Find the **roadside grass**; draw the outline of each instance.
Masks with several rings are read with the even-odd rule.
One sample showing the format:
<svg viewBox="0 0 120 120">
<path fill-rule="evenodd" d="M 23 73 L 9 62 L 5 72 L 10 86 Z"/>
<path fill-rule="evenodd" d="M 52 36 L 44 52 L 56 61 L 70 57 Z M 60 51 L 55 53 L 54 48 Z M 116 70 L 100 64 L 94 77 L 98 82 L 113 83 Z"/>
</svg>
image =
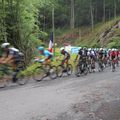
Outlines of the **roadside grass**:
<svg viewBox="0 0 120 120">
<path fill-rule="evenodd" d="M 32 63 L 31 65 L 27 67 L 28 68 L 20 73 L 23 74 L 23 75 L 31 77 L 35 72 L 35 70 L 39 65 L 40 67 L 40 63 Z M 55 55 L 57 56 L 54 57 L 52 63 L 51 61 L 51 65 L 57 66 L 60 65 L 62 60 L 63 60 L 63 56 L 60 54 L 59 49 L 60 48 L 56 48 L 56 52 Z M 75 68 L 75 64 L 76 64 L 74 61 L 76 57 L 76 54 L 71 54 L 71 57 L 69 63 L 73 66 L 73 70 Z"/>
</svg>

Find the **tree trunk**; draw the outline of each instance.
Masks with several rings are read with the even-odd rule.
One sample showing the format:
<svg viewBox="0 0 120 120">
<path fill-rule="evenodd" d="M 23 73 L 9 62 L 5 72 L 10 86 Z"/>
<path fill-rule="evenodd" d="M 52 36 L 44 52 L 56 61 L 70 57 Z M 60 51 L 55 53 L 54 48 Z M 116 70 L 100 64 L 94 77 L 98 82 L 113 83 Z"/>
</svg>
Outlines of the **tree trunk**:
<svg viewBox="0 0 120 120">
<path fill-rule="evenodd" d="M 105 0 L 103 0 L 103 22 L 105 22 L 106 18 L 106 5 Z"/>
<path fill-rule="evenodd" d="M 92 0 L 90 0 L 90 8 L 91 20 L 91 26 L 93 32 L 94 26 L 94 18 L 93 11 Z"/>
<path fill-rule="evenodd" d="M 117 8 L 116 0 L 114 0 L 114 18 L 116 18 L 116 14 Z"/>
<path fill-rule="evenodd" d="M 3 38 L 4 42 L 7 42 L 6 29 L 5 16 L 5 2 L 6 1 L 2 0 L 2 7 L 3 11 L 2 24 L 2 28 Z"/>
<path fill-rule="evenodd" d="M 74 29 L 75 25 L 75 21 L 74 10 L 74 0 L 71 0 L 71 13 L 70 26 L 71 29 Z"/>
</svg>

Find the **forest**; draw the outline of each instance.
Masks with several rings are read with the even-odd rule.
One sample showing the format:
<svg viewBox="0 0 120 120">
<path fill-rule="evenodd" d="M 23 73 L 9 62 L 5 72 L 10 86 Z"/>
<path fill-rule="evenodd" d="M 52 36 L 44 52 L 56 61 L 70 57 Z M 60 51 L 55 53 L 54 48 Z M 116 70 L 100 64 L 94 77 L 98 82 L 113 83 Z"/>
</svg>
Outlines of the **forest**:
<svg viewBox="0 0 120 120">
<path fill-rule="evenodd" d="M 49 35 L 52 30 L 52 12 L 54 8 L 54 18 L 55 30 L 60 29 L 68 29 L 72 30 L 75 28 L 79 28 L 83 26 L 91 26 L 91 29 L 94 29 L 94 26 L 98 23 L 105 22 L 118 17 L 120 14 L 120 0 L 0 0 L 0 43 L 5 42 L 9 42 L 24 53 L 28 62 L 32 57 L 31 51 L 34 54 L 34 50 L 38 45 L 43 44 L 48 41 L 49 41 Z"/>
</svg>

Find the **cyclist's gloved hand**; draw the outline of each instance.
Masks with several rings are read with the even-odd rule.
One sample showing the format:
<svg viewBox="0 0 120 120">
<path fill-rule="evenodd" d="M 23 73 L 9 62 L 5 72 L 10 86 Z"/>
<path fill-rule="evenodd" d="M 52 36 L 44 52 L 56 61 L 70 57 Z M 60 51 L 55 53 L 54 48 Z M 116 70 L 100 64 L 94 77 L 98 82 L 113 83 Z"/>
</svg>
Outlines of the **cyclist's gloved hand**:
<svg viewBox="0 0 120 120">
<path fill-rule="evenodd" d="M 34 58 L 34 62 L 38 62 L 39 60 L 37 57 L 35 60 Z"/>
<path fill-rule="evenodd" d="M 38 62 L 42 63 L 42 62 L 46 61 L 43 59 L 42 60 L 38 60 Z"/>
</svg>

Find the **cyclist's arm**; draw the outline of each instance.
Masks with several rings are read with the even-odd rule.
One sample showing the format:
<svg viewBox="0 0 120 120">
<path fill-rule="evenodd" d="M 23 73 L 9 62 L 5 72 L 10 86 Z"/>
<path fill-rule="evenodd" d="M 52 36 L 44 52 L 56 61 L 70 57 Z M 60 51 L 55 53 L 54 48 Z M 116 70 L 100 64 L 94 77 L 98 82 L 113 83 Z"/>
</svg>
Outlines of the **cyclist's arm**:
<svg viewBox="0 0 120 120">
<path fill-rule="evenodd" d="M 0 60 L 0 61 L 4 61 L 6 58 L 5 57 L 1 57 Z"/>
<path fill-rule="evenodd" d="M 77 54 L 75 61 L 79 59 L 81 57 L 79 56 L 81 55 Z"/>
<path fill-rule="evenodd" d="M 13 55 L 9 55 L 6 59 L 5 58 L 3 62 L 4 64 L 11 63 L 13 60 Z"/>
<path fill-rule="evenodd" d="M 0 61 L 4 61 L 6 59 L 6 55 L 4 54 L 3 54 L 0 59 Z"/>
<path fill-rule="evenodd" d="M 65 53 L 64 59 L 67 59 L 68 55 L 69 54 Z"/>
</svg>

